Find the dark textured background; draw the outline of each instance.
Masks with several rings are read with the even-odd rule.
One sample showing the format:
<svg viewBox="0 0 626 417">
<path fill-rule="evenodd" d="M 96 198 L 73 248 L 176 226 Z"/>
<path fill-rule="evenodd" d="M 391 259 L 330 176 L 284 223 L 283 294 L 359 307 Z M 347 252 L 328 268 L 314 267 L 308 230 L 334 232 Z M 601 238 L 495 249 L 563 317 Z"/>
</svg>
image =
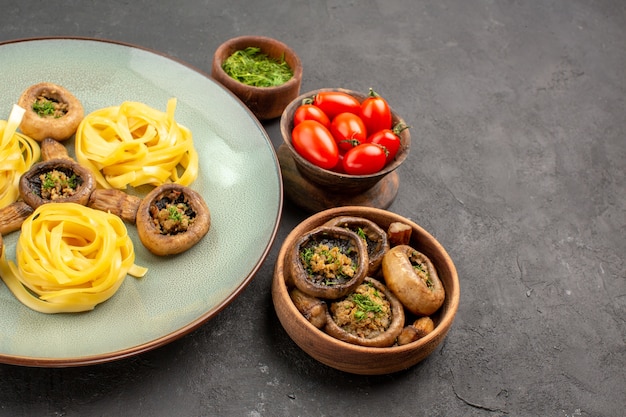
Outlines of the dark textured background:
<svg viewBox="0 0 626 417">
<path fill-rule="evenodd" d="M 444 344 L 430 357 L 410 370 L 387 376 L 369 377 L 345 374 L 317 363 L 293 344 L 277 321 L 270 298 L 272 269 L 282 238 L 307 215 L 285 202 L 282 223 L 272 251 L 253 281 L 231 305 L 197 331 L 162 348 L 124 360 L 84 368 L 45 369 L 0 365 L 0 416 L 342 416 L 493 416 L 614 417 L 626 415 L 626 176 L 626 3 L 620 0 L 494 0 L 242 1 L 22 1 L 3 6 L 0 15 L 0 41 L 37 36 L 85 36 L 121 41 L 154 49 L 209 73 L 213 51 L 226 39 L 245 34 L 264 35 L 282 40 L 296 50 L 305 65 L 302 92 L 324 87 L 340 87 L 364 91 L 373 86 L 412 125 L 412 152 L 400 171 L 400 194 L 389 209 L 416 221 L 441 241 L 456 264 L 463 289 L 456 321 Z M 277 120 L 263 123 L 276 147 L 281 141 Z"/>
</svg>

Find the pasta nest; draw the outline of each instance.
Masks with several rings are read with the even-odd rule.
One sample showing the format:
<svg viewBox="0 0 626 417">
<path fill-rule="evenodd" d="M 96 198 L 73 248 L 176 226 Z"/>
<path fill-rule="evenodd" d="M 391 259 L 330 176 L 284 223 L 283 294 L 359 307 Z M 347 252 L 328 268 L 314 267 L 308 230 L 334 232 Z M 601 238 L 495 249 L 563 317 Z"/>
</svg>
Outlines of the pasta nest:
<svg viewBox="0 0 626 417">
<path fill-rule="evenodd" d="M 91 310 L 114 295 L 128 274 L 137 277 L 143 276 L 148 270 L 135 264 L 135 255 L 133 243 L 122 220 L 118 216 L 74 203 L 50 203 L 39 206 L 24 222 L 16 246 L 16 263 L 6 260 L 4 250 L 0 259 L 0 271 L 7 286 L 22 303 L 34 310 L 45 313 L 79 312 Z"/>
<path fill-rule="evenodd" d="M 41 154 L 40 147 L 37 141 L 27 136 L 16 131 L 23 116 L 23 109 L 14 107 L 8 121 L 0 120 L 0 208 L 3 208 L 17 201 L 19 194 L 19 181 L 21 176 L 30 169 L 33 164 L 39 159 Z"/>
<path fill-rule="evenodd" d="M 143 103 L 127 101 L 118 106 L 113 106 L 100 109 L 89 114 L 80 122 L 75 137 L 75 152 L 77 161 L 94 173 L 97 183 L 103 188 L 125 189 L 129 186 L 136 187 L 143 185 L 158 186 L 168 182 L 189 185 L 198 177 L 198 154 L 194 147 L 191 130 L 176 122 L 174 116 L 177 100 L 173 98 L 168 101 L 166 112 L 159 111 Z"/>
</svg>

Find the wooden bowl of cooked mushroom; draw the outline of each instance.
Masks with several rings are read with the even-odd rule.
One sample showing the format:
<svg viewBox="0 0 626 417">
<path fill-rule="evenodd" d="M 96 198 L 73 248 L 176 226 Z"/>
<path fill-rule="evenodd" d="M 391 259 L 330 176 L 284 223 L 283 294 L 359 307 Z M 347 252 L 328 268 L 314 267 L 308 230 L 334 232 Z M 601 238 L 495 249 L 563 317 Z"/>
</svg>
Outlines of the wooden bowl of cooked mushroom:
<svg viewBox="0 0 626 417">
<path fill-rule="evenodd" d="M 272 285 L 272 299 L 278 319 L 289 336 L 302 350 L 323 364 L 348 373 L 367 375 L 389 374 L 412 367 L 429 356 L 445 338 L 452 325 L 458 308 L 460 296 L 459 281 L 454 263 L 444 248 L 431 234 L 409 219 L 384 209 L 359 206 L 345 206 L 321 211 L 304 220 L 291 231 L 280 248 L 274 270 Z M 337 299 L 327 299 L 306 292 L 306 288 L 295 286 L 292 274 L 293 251 L 302 237 L 323 226 L 352 227 L 353 231 L 371 221 L 386 233 L 387 246 L 379 245 L 374 236 L 368 245 L 382 246 L 385 253 L 379 267 L 370 271 L 362 284 L 351 293 Z M 410 303 L 405 305 L 406 295 L 418 290 L 416 296 L 430 310 L 421 310 Z"/>
</svg>

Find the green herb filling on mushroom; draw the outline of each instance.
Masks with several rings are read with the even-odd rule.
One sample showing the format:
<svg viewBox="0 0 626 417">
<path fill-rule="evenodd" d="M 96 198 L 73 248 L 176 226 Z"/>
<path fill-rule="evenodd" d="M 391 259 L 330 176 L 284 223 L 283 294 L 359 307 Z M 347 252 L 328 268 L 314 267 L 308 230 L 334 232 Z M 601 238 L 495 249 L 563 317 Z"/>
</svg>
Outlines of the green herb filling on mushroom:
<svg viewBox="0 0 626 417">
<path fill-rule="evenodd" d="M 41 198 L 51 200 L 55 200 L 59 198 L 68 197 L 74 195 L 78 186 L 78 180 L 76 175 L 74 174 L 69 175 L 59 170 L 51 170 L 40 175 L 39 178 L 41 181 Z"/>
<path fill-rule="evenodd" d="M 344 252 L 346 251 L 337 246 L 331 246 L 327 244 L 321 243 L 317 245 L 306 247 L 301 251 L 300 256 L 302 262 L 310 278 L 326 285 L 337 285 L 345 282 L 355 275 L 357 268 L 353 259 Z"/>
<path fill-rule="evenodd" d="M 49 97 L 47 96 L 45 91 L 40 95 L 39 95 L 32 105 L 32 108 L 35 113 L 41 117 L 45 117 L 58 118 L 63 117 L 68 111 L 68 106 L 67 104 Z"/>
<path fill-rule="evenodd" d="M 363 283 L 356 288 L 355 291 L 342 300 L 331 304 L 330 309 L 333 319 L 337 325 L 347 332 L 355 335 L 359 337 L 370 338 L 375 337 L 389 328 L 392 319 L 390 302 L 384 295 L 369 283 Z"/>
</svg>

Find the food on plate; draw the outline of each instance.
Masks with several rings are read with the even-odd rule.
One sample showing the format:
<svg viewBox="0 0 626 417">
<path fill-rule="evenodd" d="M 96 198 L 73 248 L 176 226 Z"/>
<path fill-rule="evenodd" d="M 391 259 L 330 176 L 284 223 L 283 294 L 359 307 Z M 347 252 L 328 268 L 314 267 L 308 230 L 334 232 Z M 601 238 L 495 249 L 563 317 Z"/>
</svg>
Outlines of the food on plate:
<svg viewBox="0 0 626 417">
<path fill-rule="evenodd" d="M 40 142 L 41 153 L 41 157 L 42 161 L 46 161 L 52 159 L 57 159 L 61 158 L 74 160 L 69 156 L 66 146 L 61 142 L 59 142 L 51 138 L 46 138 Z"/>
<path fill-rule="evenodd" d="M 142 199 L 138 196 L 132 195 L 120 190 L 114 189 L 104 189 L 96 188 L 90 195 L 86 206 L 102 211 L 109 212 L 118 216 L 124 221 L 131 224 L 135 224 L 137 212 Z"/>
<path fill-rule="evenodd" d="M 18 187 L 20 178 L 24 173 L 30 169 L 32 165 L 38 161 L 41 153 L 39 143 L 27 136 L 16 131 L 23 117 L 25 110 L 17 105 L 14 105 L 7 121 L 0 119 L 0 208 L 7 207 L 16 201 L 19 197 L 19 192 Z"/>
<path fill-rule="evenodd" d="M 273 87 L 281 85 L 290 80 L 293 76 L 293 71 L 283 57 L 282 59 L 275 59 L 262 52 L 259 47 L 251 46 L 244 49 L 238 50 L 232 53 L 222 64 L 222 69 L 232 78 L 244 84 L 256 87 Z"/>
<path fill-rule="evenodd" d="M 434 330 L 435 325 L 432 319 L 428 316 L 424 316 L 419 318 L 412 323 L 408 325 L 403 328 L 401 334 L 398 336 L 397 341 L 398 345 L 404 345 L 415 341 L 420 339 L 424 337 Z"/>
<path fill-rule="evenodd" d="M 176 121 L 174 117 L 177 101 L 174 97 L 168 101 L 165 113 L 143 103 L 127 101 L 118 106 L 113 106 L 100 109 L 88 114 L 79 125 L 75 137 L 75 154 L 78 162 L 92 171 L 100 188 L 126 189 L 128 186 L 137 187 L 144 185 L 158 186 L 170 182 L 188 186 L 198 177 L 198 155 L 194 145 L 191 131 Z"/>
<path fill-rule="evenodd" d="M 387 233 L 374 222 L 366 218 L 353 216 L 338 216 L 326 222 L 327 226 L 343 227 L 353 231 L 365 242 L 367 249 L 369 264 L 367 275 L 372 277 L 378 272 L 384 255 L 389 249 Z"/>
<path fill-rule="evenodd" d="M 17 201 L 0 209 L 0 234 L 7 234 L 19 230 L 23 222 L 33 213 L 34 209 L 28 204 L 22 200 Z"/>
<path fill-rule="evenodd" d="M 143 277 L 148 270 L 135 264 L 135 253 L 132 241 L 122 220 L 113 214 L 95 210 L 76 203 L 41 204 L 23 223 L 16 247 L 16 261 L 7 260 L 3 252 L 0 261 L 0 270 L 3 281 L 19 301 L 33 310 L 45 313 L 63 313 L 89 311 L 115 294 L 127 275 Z"/>
<path fill-rule="evenodd" d="M 382 347 L 392 346 L 403 329 L 405 318 L 402 304 L 380 281 L 367 277 L 355 290 L 342 299 L 331 302 L 328 311 L 325 329 L 328 334 L 346 342 L 363 346 Z"/>
<path fill-rule="evenodd" d="M 155 188 L 143 198 L 138 208 L 136 218 L 136 224 L 139 237 L 144 246 L 154 254 L 160 256 L 173 255 L 186 251 L 200 241 L 209 231 L 211 222 L 210 211 L 205 201 L 199 193 L 188 187 L 178 184 L 168 183 Z"/>
<path fill-rule="evenodd" d="M 400 245 L 392 248 L 383 256 L 382 269 L 385 282 L 387 286 L 409 311 L 419 316 L 429 316 L 439 309 L 443 303 L 445 296 L 445 290 L 438 276 L 436 269 L 428 257 L 408 245 Z"/>
<path fill-rule="evenodd" d="M 62 86 L 49 82 L 42 82 L 31 86 L 24 91 L 18 101 L 18 105 L 26 110 L 20 125 L 21 131 L 26 135 L 36 140 L 40 141 L 46 138 L 62 141 L 70 138 L 75 132 L 84 115 L 83 105 L 72 93 Z"/>
<path fill-rule="evenodd" d="M 336 299 L 344 296 L 350 292 L 365 279 L 369 264 L 366 245 L 363 240 L 354 232 L 346 228 L 338 227 L 320 226 L 300 237 L 291 250 L 289 267 L 290 277 L 295 286 L 308 295 L 326 299 Z"/>
<path fill-rule="evenodd" d="M 325 301 L 313 296 L 304 293 L 297 288 L 293 288 L 289 292 L 290 297 L 295 306 L 302 315 L 312 324 L 317 328 L 321 329 L 325 326 L 327 318 L 327 305 Z"/>
<path fill-rule="evenodd" d="M 91 193 L 96 187 L 94 177 L 89 170 L 69 158 L 58 158 L 36 163 L 20 178 L 19 191 L 21 198 L 28 204 L 35 209 L 43 204 L 50 203 L 73 202 L 83 205 L 87 205 Z"/>
</svg>

